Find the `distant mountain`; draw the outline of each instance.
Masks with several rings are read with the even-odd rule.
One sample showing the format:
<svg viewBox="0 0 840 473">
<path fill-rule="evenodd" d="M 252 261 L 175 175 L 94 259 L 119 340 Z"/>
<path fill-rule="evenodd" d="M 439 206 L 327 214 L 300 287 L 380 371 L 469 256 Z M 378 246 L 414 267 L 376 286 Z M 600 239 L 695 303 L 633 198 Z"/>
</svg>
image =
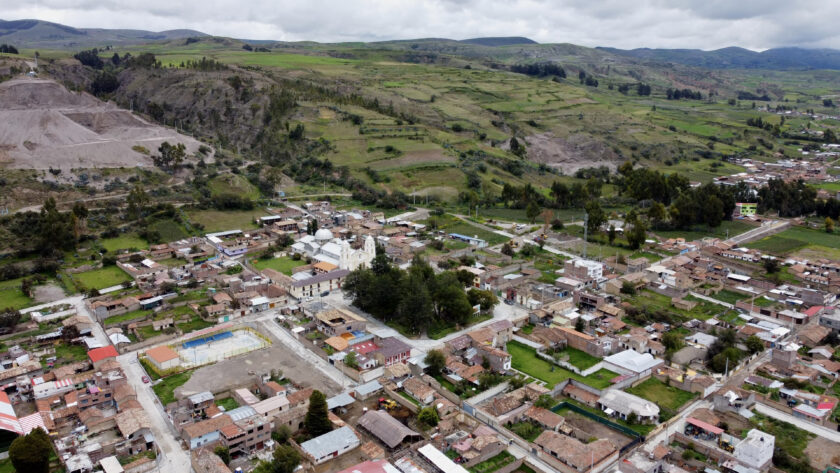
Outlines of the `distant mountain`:
<svg viewBox="0 0 840 473">
<path fill-rule="evenodd" d="M 198 31 L 184 29 L 155 32 L 142 30 L 75 28 L 64 25 L 38 20 L 20 20 L 10 21 L 0 20 L 0 43 L 8 43 L 20 48 L 50 48 L 63 49 L 112 45 L 121 45 L 143 43 L 153 41 L 178 39 L 192 37 L 203 37 L 208 35 Z"/>
<path fill-rule="evenodd" d="M 475 38 L 463 40 L 459 42 L 470 44 L 493 47 L 507 46 L 531 44 L 538 44 L 538 43 L 528 38 L 522 37 L 484 37 L 480 38 Z"/>
<path fill-rule="evenodd" d="M 669 62 L 715 69 L 761 69 L 784 70 L 840 69 L 840 51 L 831 49 L 779 48 L 771 49 L 761 52 L 757 52 L 742 48 L 732 47 L 709 51 L 690 49 L 650 49 L 646 48 L 627 50 L 612 48 L 601 47 L 597 49 L 617 55 L 660 62 Z"/>
</svg>

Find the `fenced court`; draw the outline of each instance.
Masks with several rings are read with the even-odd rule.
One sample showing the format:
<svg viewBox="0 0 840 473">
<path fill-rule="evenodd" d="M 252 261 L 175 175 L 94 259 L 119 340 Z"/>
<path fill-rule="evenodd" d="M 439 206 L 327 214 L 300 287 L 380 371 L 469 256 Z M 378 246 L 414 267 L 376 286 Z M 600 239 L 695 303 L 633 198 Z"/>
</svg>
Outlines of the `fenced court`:
<svg viewBox="0 0 840 473">
<path fill-rule="evenodd" d="M 192 368 L 216 362 L 270 346 L 270 342 L 263 336 L 249 328 L 245 328 L 240 330 L 220 332 L 184 342 L 180 346 L 175 348 L 180 358 L 180 364 L 182 368 Z"/>
</svg>

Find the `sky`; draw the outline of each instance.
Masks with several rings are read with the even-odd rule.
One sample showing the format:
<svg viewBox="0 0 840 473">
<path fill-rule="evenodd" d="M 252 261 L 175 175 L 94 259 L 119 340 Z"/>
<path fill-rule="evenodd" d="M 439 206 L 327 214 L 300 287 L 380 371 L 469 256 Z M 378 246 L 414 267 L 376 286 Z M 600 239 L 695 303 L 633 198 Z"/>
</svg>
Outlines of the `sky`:
<svg viewBox="0 0 840 473">
<path fill-rule="evenodd" d="M 81 28 L 128 28 L 158 31 L 170 29 L 190 28 L 214 35 L 238 38 L 289 41 L 309 40 L 323 42 L 368 41 L 438 37 L 457 39 L 488 36 L 525 36 L 541 43 L 571 43 L 586 46 L 605 46 L 629 49 L 638 47 L 710 49 L 735 46 L 756 50 L 785 46 L 840 48 L 840 31 L 835 20 L 840 8 L 840 0 L 553 0 L 136 0 L 12 0 L 5 2 L 0 18 L 7 20 L 35 18 Z"/>
</svg>

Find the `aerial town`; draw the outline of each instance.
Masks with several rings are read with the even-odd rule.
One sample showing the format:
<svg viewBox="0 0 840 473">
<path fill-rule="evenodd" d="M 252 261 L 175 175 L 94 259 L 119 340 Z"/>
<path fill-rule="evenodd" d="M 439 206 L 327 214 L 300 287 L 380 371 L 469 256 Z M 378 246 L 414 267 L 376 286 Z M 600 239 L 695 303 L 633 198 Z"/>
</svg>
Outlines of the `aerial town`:
<svg viewBox="0 0 840 473">
<path fill-rule="evenodd" d="M 811 6 L 795 2 L 620 2 L 459 0 L 270 2 L 11 1 L 3 3 L 0 25 L 0 473 L 840 473 L 840 67 L 839 0 Z"/>
<path fill-rule="evenodd" d="M 838 373 L 840 261 L 779 259 L 789 276 L 779 283 L 753 275 L 761 262 L 775 256 L 739 244 L 791 225 L 790 221 L 761 219 L 747 203 L 738 205 L 752 229 L 736 238 L 647 240 L 643 257 L 591 259 L 561 249 L 569 241 L 545 228 L 510 224 L 497 232 L 506 242 L 494 245 L 480 238 L 429 229 L 427 210 L 421 209 L 387 218 L 370 210 L 338 210 L 327 201 L 277 206 L 256 218 L 252 230 L 233 229 L 117 253 L 114 267 L 128 275 L 125 282 L 96 292 L 23 309 L 19 324 L 4 330 L 23 335 L 4 339 L 1 429 L 12 435 L 26 435 L 39 427 L 49 434 L 62 467 L 69 473 L 169 471 L 223 472 L 251 470 L 288 442 L 305 472 L 559 472 L 570 473 L 692 471 L 767 473 L 780 446 L 795 441 L 827 465 L 838 462 Z M 489 301 L 475 304 L 467 322 L 437 333 L 409 336 L 362 311 L 344 286 L 353 272 L 370 268 L 383 258 L 404 269 L 425 256 L 435 272 L 457 267 L 462 290 L 490 294 Z M 554 267 L 538 269 L 533 260 L 501 251 L 503 246 L 531 246 L 555 258 Z M 27 326 L 49 329 L 27 337 Z"/>
</svg>

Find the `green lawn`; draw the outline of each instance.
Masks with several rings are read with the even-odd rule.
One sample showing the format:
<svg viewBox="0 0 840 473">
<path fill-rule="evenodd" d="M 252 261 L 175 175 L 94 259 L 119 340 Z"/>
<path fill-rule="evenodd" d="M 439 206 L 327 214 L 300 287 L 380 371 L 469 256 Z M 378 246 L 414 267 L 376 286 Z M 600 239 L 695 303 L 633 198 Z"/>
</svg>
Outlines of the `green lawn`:
<svg viewBox="0 0 840 473">
<path fill-rule="evenodd" d="M 104 323 L 106 326 L 113 325 L 117 325 L 124 322 L 135 319 L 143 318 L 147 317 L 153 313 L 152 311 L 148 310 L 138 310 L 105 319 Z"/>
<path fill-rule="evenodd" d="M 679 410 L 682 406 L 696 397 L 696 394 L 682 390 L 672 386 L 668 386 L 657 379 L 652 377 L 637 386 L 626 389 L 627 392 L 638 396 L 653 402 L 662 407 L 675 411 Z"/>
<path fill-rule="evenodd" d="M 128 234 L 126 235 L 122 235 L 118 237 L 104 239 L 99 241 L 103 248 L 110 252 L 114 252 L 125 249 L 132 249 L 143 250 L 148 249 L 149 245 L 145 240 L 133 234 Z"/>
<path fill-rule="evenodd" d="M 503 451 L 495 456 L 477 464 L 474 466 L 467 469 L 471 473 L 491 473 L 499 469 L 516 461 L 515 457 L 506 451 Z"/>
<path fill-rule="evenodd" d="M 239 405 L 237 401 L 231 397 L 227 397 L 216 401 L 216 405 L 223 408 L 227 411 L 229 411 L 237 408 Z"/>
<path fill-rule="evenodd" d="M 10 459 L 7 458 L 5 459 L 0 460 L 0 473 L 16 473 L 16 471 L 14 467 L 13 467 Z"/>
<path fill-rule="evenodd" d="M 127 281 L 131 281 L 131 277 L 117 266 L 109 266 L 85 272 L 72 274 L 71 277 L 75 281 L 78 289 L 80 283 L 84 288 L 91 289 L 103 289 L 108 287 L 115 286 Z"/>
<path fill-rule="evenodd" d="M 786 422 L 781 421 L 756 413 L 754 417 L 750 419 L 750 423 L 762 431 L 775 436 L 776 440 L 776 447 L 796 458 L 806 458 L 804 451 L 810 441 L 815 435 Z"/>
<path fill-rule="evenodd" d="M 415 399 L 410 395 L 404 391 L 399 391 L 398 394 L 412 403 L 419 407 L 421 407 L 421 403 Z"/>
<path fill-rule="evenodd" d="M 70 345 L 62 343 L 55 347 L 55 356 L 63 362 L 62 364 L 70 363 L 79 361 L 83 361 L 87 359 L 87 348 L 82 345 Z"/>
<path fill-rule="evenodd" d="M 720 301 L 734 305 L 738 301 L 747 298 L 748 296 L 730 290 L 724 289 L 717 293 L 709 296 Z"/>
<path fill-rule="evenodd" d="M 158 232 L 162 242 L 170 242 L 183 239 L 189 236 L 188 232 L 184 228 L 181 224 L 172 219 L 163 219 L 165 220 L 160 220 L 153 223 L 149 226 L 150 229 Z"/>
<path fill-rule="evenodd" d="M 204 226 L 204 231 L 208 233 L 215 232 L 239 229 L 244 230 L 256 228 L 255 218 L 267 215 L 264 209 L 259 209 L 234 211 L 206 210 L 195 210 L 189 211 L 188 216 L 191 223 L 197 223 Z"/>
<path fill-rule="evenodd" d="M 227 194 L 232 194 L 248 198 L 251 200 L 257 200 L 261 197 L 258 189 L 243 176 L 234 174 L 224 174 L 211 179 L 208 184 L 212 196 Z"/>
<path fill-rule="evenodd" d="M 178 387 L 186 383 L 190 378 L 193 372 L 192 370 L 171 375 L 163 379 L 152 387 L 158 397 L 162 405 L 166 405 L 176 400 L 174 396 L 174 390 Z"/>
<path fill-rule="evenodd" d="M 776 254 L 783 255 L 802 248 L 807 247 L 835 249 L 840 247 L 840 233 L 837 232 L 830 234 L 823 231 L 798 226 L 789 228 L 775 235 L 747 244 L 748 247 Z"/>
<path fill-rule="evenodd" d="M 428 337 L 436 340 L 444 337 L 465 327 L 460 327 L 453 325 L 432 325 L 427 331 Z M 467 327 L 492 319 L 492 314 L 484 314 L 471 317 Z"/>
<path fill-rule="evenodd" d="M 188 321 L 183 323 L 177 323 L 176 326 L 185 334 L 194 331 L 199 330 L 210 327 L 216 324 L 212 322 L 203 321 L 200 316 L 196 315 Z"/>
<path fill-rule="evenodd" d="M 19 309 L 24 308 L 32 304 L 32 299 L 25 295 L 20 289 L 23 278 L 17 278 L 4 281 L 0 281 L 0 308 L 5 308 L 9 307 L 15 309 Z"/>
<path fill-rule="evenodd" d="M 561 360 L 565 358 L 564 355 L 569 357 L 565 360 L 579 369 L 584 370 L 595 365 L 602 360 L 575 348 L 568 347 L 563 350 L 555 353 L 555 355 L 559 355 Z"/>
<path fill-rule="evenodd" d="M 258 259 L 250 260 L 253 267 L 259 270 L 261 270 L 269 268 L 278 271 L 287 275 L 291 275 L 293 269 L 306 264 L 306 260 L 295 260 L 291 258 L 285 257 L 284 258 Z"/>
<path fill-rule="evenodd" d="M 549 389 L 553 388 L 556 384 L 570 378 L 574 379 L 599 389 L 604 389 L 611 384 L 610 380 L 618 376 L 617 374 L 605 369 L 600 370 L 587 377 L 581 376 L 571 371 L 564 369 L 536 356 L 535 349 L 516 341 L 512 341 L 507 343 L 507 350 L 512 356 L 512 367 L 535 378 L 546 382 Z"/>
<path fill-rule="evenodd" d="M 731 221 L 723 221 L 719 227 L 711 229 L 703 226 L 694 228 L 690 230 L 681 230 L 655 231 L 656 234 L 663 238 L 685 238 L 686 241 L 691 241 L 701 239 L 705 237 L 709 237 L 726 238 L 728 229 L 728 236 L 731 237 L 745 232 L 756 227 L 739 220 L 733 220 Z"/>
<path fill-rule="evenodd" d="M 533 442 L 544 430 L 540 427 L 527 421 L 523 421 L 514 424 L 508 429 L 523 439 L 529 442 Z"/>
</svg>

